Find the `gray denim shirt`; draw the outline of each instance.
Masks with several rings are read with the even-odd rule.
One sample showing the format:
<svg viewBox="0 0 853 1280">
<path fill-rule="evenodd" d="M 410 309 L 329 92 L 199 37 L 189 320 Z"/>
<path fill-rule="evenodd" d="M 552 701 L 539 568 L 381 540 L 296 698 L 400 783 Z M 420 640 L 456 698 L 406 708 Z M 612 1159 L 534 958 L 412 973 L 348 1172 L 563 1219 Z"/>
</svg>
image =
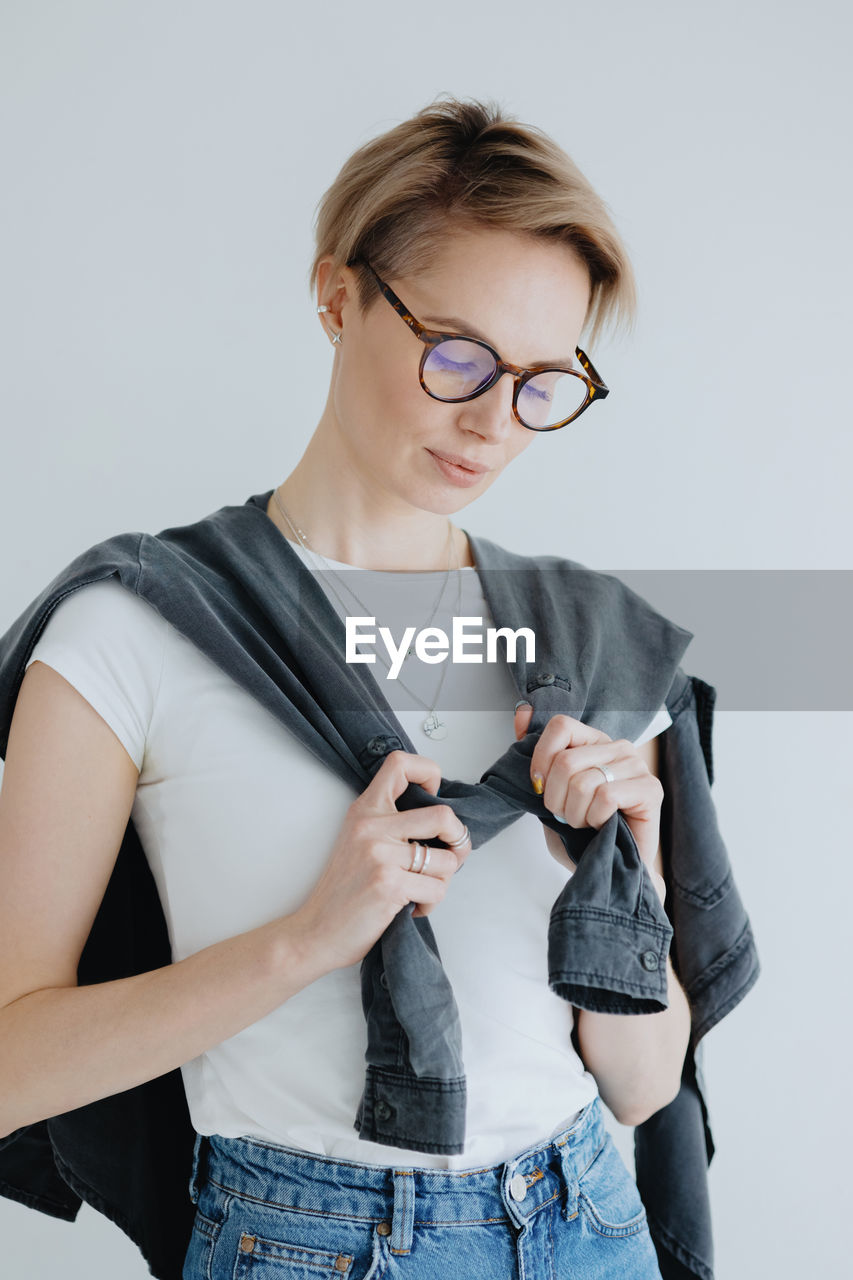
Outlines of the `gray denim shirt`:
<svg viewBox="0 0 853 1280">
<path fill-rule="evenodd" d="M 678 666 L 692 634 L 666 619 L 616 578 L 559 557 L 523 557 L 469 533 L 474 558 L 495 626 L 534 630 L 537 659 L 528 665 L 522 645 L 510 667 L 518 692 L 534 709 L 525 739 L 511 743 L 476 784 L 443 778 L 437 797 L 411 783 L 398 808 L 449 803 L 471 831 L 474 856 L 488 856 L 487 840 L 527 811 L 557 832 L 578 868 L 552 907 L 546 939 L 550 987 L 576 1007 L 628 1015 L 666 1009 L 666 958 L 669 953 L 692 1008 L 691 1038 L 679 1097 L 635 1131 L 637 1178 L 664 1276 L 713 1277 L 706 1171 L 713 1149 L 698 1063 L 700 1039 L 746 994 L 759 972 L 748 919 L 737 892 L 710 796 L 713 689 Z M 270 491 L 157 535 L 123 533 L 91 547 L 63 569 L 0 639 L 0 754 L 5 755 L 11 717 L 26 662 L 51 612 L 66 593 L 114 574 L 270 710 L 319 759 L 360 793 L 391 750 L 415 751 L 371 673 L 345 661 L 343 624 L 313 576 L 265 513 Z M 0 1191 L 46 1212 L 74 1218 L 82 1197 L 113 1219 L 138 1243 L 156 1275 L 179 1277 L 165 1242 L 191 1229 L 158 1162 L 184 1151 L 191 1132 L 178 1071 L 157 1080 L 0 1139 Z M 363 1139 L 425 1152 L 464 1152 L 466 1081 L 458 1012 L 428 918 L 413 916 L 411 903 L 399 913 L 361 963 L 362 997 L 367 1033 L 365 1083 L 354 1124 Z M 663 910 L 623 814 L 616 812 L 599 831 L 572 828 L 556 820 L 530 786 L 530 758 L 539 734 L 554 714 L 567 714 L 619 738 L 636 739 L 664 701 L 673 722 L 661 738 L 659 770 L 664 791 L 661 831 L 668 895 Z M 102 981 L 170 962 L 161 908 L 131 821 L 107 893 L 82 957 L 78 982 Z M 152 1157 L 129 1177 L 111 1166 L 118 1132 L 140 1127 Z"/>
</svg>

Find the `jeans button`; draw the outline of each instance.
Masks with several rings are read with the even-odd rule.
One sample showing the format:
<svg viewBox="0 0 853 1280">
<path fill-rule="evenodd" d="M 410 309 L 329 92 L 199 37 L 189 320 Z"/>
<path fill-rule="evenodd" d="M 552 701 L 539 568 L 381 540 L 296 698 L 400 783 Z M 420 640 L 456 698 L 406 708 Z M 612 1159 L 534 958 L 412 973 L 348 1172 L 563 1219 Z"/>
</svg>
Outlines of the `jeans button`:
<svg viewBox="0 0 853 1280">
<path fill-rule="evenodd" d="M 527 1193 L 527 1184 L 523 1175 L 518 1172 L 512 1179 L 509 1185 L 510 1192 L 513 1198 L 517 1202 L 523 1201 Z"/>
</svg>

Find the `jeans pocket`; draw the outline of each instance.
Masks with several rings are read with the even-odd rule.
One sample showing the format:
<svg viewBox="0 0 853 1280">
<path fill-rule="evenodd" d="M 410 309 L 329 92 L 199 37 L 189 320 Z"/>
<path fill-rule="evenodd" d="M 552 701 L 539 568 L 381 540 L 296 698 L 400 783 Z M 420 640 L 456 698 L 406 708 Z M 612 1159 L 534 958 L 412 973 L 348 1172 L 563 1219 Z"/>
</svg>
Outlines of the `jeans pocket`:
<svg viewBox="0 0 853 1280">
<path fill-rule="evenodd" d="M 222 1273 L 230 1280 L 366 1280 L 375 1273 L 375 1265 L 385 1253 L 385 1238 L 377 1234 L 373 1223 L 359 1224 L 332 1216 L 266 1208 L 260 1212 L 246 1211 L 246 1201 L 238 1201 L 239 1209 L 235 1209 L 229 1232 L 236 1234 L 236 1257 L 232 1268 L 227 1265 Z"/>
<path fill-rule="evenodd" d="M 646 1213 L 635 1181 L 626 1167 L 609 1133 L 603 1145 L 579 1179 L 579 1204 L 590 1226 L 600 1234 L 613 1237 L 631 1235 L 646 1229 Z"/>
<path fill-rule="evenodd" d="M 233 1272 L 234 1280 L 293 1280 L 352 1280 L 354 1257 L 334 1250 L 319 1249 L 245 1233 L 240 1237 L 237 1260 Z"/>
</svg>

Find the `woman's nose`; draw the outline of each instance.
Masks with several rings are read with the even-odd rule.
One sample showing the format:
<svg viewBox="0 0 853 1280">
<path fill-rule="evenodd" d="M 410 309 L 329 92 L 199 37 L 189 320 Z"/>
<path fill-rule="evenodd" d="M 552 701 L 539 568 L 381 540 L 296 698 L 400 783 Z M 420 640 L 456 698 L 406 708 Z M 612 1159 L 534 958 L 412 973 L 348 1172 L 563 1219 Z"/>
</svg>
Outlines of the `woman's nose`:
<svg viewBox="0 0 853 1280">
<path fill-rule="evenodd" d="M 514 382 L 512 375 L 505 372 L 489 390 L 472 400 L 464 402 L 461 406 L 460 423 L 469 430 L 473 431 L 485 439 L 495 441 L 504 439 L 517 429 L 524 430 L 515 418 L 512 409 Z"/>
</svg>

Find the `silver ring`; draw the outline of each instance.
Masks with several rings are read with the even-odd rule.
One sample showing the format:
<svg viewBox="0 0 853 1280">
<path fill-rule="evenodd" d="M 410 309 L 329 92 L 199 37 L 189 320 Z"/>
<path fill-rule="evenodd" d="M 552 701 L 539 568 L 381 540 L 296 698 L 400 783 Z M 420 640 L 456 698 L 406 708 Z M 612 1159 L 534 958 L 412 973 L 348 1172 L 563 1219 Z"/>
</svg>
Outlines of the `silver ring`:
<svg viewBox="0 0 853 1280">
<path fill-rule="evenodd" d="M 603 773 L 604 777 L 607 782 L 614 782 L 615 777 L 611 770 L 604 766 L 596 765 L 594 767 L 599 769 Z"/>
<path fill-rule="evenodd" d="M 463 834 L 456 841 L 448 842 L 448 848 L 455 850 L 462 848 L 469 840 L 470 836 L 467 825 L 465 824 Z"/>
<path fill-rule="evenodd" d="M 429 859 L 429 850 L 424 844 L 417 842 L 415 846 L 413 857 L 409 869 L 410 872 L 421 873 L 427 866 Z"/>
</svg>

